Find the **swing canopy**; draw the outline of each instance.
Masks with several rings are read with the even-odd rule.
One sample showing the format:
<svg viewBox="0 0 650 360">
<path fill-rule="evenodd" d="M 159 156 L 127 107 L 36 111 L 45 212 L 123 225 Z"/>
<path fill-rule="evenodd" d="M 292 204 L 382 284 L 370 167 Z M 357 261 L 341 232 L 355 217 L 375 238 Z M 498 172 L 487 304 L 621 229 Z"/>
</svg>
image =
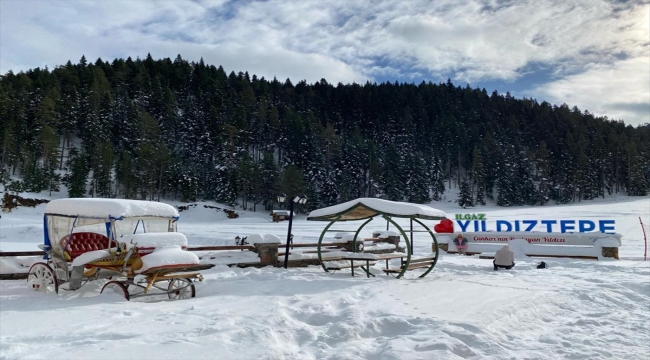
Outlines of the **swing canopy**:
<svg viewBox="0 0 650 360">
<path fill-rule="evenodd" d="M 447 217 L 443 211 L 424 205 L 392 201 L 373 198 L 360 198 L 354 200 L 328 207 L 312 211 L 307 218 L 307 220 L 322 221 L 351 221 L 368 219 L 381 215 L 389 217 L 406 218 L 416 218 L 428 220 L 441 220 Z"/>
</svg>

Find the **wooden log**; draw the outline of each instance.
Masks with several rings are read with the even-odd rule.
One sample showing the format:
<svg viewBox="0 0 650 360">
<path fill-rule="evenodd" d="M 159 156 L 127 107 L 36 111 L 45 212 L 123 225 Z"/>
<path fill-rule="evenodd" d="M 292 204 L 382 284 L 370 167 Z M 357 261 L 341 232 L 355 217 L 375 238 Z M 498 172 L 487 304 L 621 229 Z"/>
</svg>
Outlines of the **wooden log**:
<svg viewBox="0 0 650 360">
<path fill-rule="evenodd" d="M 16 280 L 25 279 L 28 277 L 28 273 L 14 273 L 12 274 L 0 274 L 0 280 Z"/>
<path fill-rule="evenodd" d="M 22 251 L 17 252 L 0 252 L 0 257 L 9 257 L 28 256 L 44 256 L 46 252 L 42 251 Z"/>
<path fill-rule="evenodd" d="M 431 262 L 436 259 L 433 257 L 427 257 L 425 258 L 411 258 L 410 260 L 410 264 L 412 264 L 424 262 Z"/>
<path fill-rule="evenodd" d="M 288 246 L 296 248 L 309 247 L 316 247 L 319 245 L 316 243 L 293 243 Z M 323 243 L 322 242 L 321 247 L 343 247 L 347 245 L 347 242 L 342 242 L 338 243 L 336 242 L 334 243 Z M 280 244 L 280 247 L 286 247 L 286 243 L 282 244 Z"/>
<path fill-rule="evenodd" d="M 604 257 L 613 258 L 618 260 L 619 258 L 618 247 L 602 247 L 602 256 Z"/>
<path fill-rule="evenodd" d="M 333 271 L 350 268 L 358 268 L 364 266 L 366 266 L 366 263 L 358 263 L 353 266 L 351 264 L 347 265 L 333 265 L 327 266 L 327 270 L 333 270 Z M 373 266 L 377 263 L 372 261 L 368 263 L 369 266 Z"/>
<path fill-rule="evenodd" d="M 233 250 L 254 250 L 254 246 L 244 246 L 228 245 L 223 246 L 206 246 L 188 247 L 187 250 L 190 251 L 210 251 Z M 0 257 L 7 257 L 30 256 L 44 256 L 46 252 L 42 251 L 15 251 L 11 252 L 0 252 Z"/>
<path fill-rule="evenodd" d="M 406 269 L 409 270 L 410 270 L 422 268 L 427 268 L 431 266 L 431 262 L 427 263 L 420 263 L 412 265 L 408 265 L 410 266 Z"/>
</svg>

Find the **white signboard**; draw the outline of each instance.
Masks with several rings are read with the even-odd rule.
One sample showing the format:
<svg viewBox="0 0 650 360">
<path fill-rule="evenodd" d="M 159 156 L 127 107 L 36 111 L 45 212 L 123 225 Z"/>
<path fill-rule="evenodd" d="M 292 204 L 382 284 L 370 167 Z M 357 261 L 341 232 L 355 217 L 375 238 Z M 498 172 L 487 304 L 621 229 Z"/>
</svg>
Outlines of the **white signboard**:
<svg viewBox="0 0 650 360">
<path fill-rule="evenodd" d="M 616 240 L 621 245 L 621 234 L 611 234 L 594 232 L 586 233 L 553 233 L 531 232 L 487 232 L 479 232 L 463 233 L 464 237 L 468 239 L 469 243 L 505 243 L 511 240 L 518 239 L 524 239 L 531 244 L 568 245 L 586 245 L 593 246 L 595 241 L 599 239 L 612 238 Z M 449 235 L 453 237 L 454 233 Z"/>
</svg>

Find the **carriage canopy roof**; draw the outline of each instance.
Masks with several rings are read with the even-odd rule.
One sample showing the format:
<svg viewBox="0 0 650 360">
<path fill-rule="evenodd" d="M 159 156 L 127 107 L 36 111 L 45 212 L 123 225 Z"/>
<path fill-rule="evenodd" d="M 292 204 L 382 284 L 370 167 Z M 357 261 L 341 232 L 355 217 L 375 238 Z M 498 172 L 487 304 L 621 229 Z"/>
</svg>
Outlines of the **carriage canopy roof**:
<svg viewBox="0 0 650 360">
<path fill-rule="evenodd" d="M 158 202 L 137 200 L 117 199 L 91 198 L 69 198 L 54 200 L 48 203 L 45 209 L 45 215 L 58 215 L 76 217 L 101 219 L 116 218 L 151 217 L 178 218 L 179 216 L 177 209 L 170 205 Z"/>
<path fill-rule="evenodd" d="M 373 198 L 360 198 L 351 201 L 336 205 L 312 211 L 306 220 L 325 221 L 348 221 L 368 219 L 378 215 L 384 215 L 392 217 L 410 218 L 414 218 L 434 220 L 440 220 L 447 217 L 445 212 L 425 205 L 392 201 Z"/>
</svg>

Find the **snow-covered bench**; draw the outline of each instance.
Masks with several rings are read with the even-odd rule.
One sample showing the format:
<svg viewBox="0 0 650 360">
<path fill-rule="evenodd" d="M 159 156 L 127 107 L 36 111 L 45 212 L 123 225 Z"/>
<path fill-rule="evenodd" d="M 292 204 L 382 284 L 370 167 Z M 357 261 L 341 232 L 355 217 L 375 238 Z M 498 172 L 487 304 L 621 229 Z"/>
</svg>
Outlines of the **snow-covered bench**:
<svg viewBox="0 0 650 360">
<path fill-rule="evenodd" d="M 436 261 L 436 257 L 427 257 L 423 258 L 411 258 L 407 270 L 411 270 L 423 268 L 428 268 Z M 406 264 L 402 258 L 401 266 L 397 268 L 389 268 L 383 269 L 384 272 L 389 273 L 400 273 L 403 269 Z"/>
<path fill-rule="evenodd" d="M 339 260 L 337 261 L 329 261 L 325 262 L 326 269 L 330 271 L 336 271 L 344 269 L 354 268 L 358 268 L 367 264 L 359 261 L 352 266 L 353 262 L 348 260 Z M 376 263 L 376 261 L 370 261 L 368 265 L 373 267 Z"/>
</svg>

